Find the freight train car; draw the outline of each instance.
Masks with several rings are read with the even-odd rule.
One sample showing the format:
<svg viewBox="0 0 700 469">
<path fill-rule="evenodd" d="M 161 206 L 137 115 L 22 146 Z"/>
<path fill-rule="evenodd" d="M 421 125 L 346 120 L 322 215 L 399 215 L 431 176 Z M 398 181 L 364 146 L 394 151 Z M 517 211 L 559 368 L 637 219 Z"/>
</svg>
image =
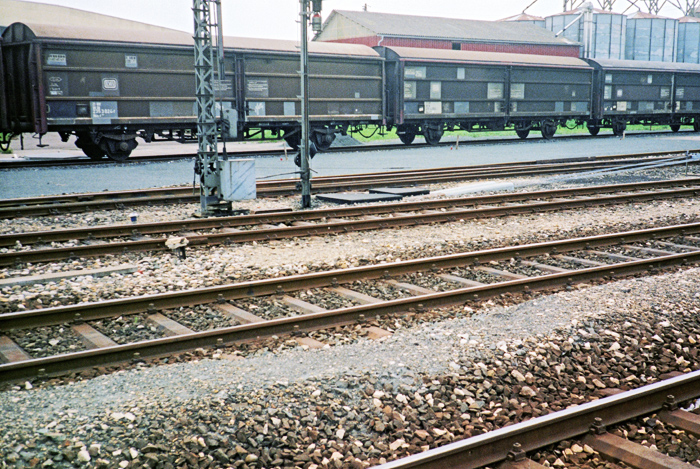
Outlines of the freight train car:
<svg viewBox="0 0 700 469">
<path fill-rule="evenodd" d="M 336 134 L 367 125 L 383 125 L 384 107 L 384 62 L 377 52 L 365 46 L 345 44 L 312 42 L 309 46 L 310 137 L 320 151 L 329 148 Z M 292 148 L 297 148 L 300 142 L 300 122 L 301 116 L 299 62 L 298 43 L 292 41 L 234 38 L 224 38 L 226 60 L 235 63 L 235 73 L 236 105 L 243 138 L 276 137 L 282 136 Z"/>
<path fill-rule="evenodd" d="M 445 130 L 461 129 L 470 131 L 515 129 L 521 138 L 526 138 L 532 128 L 539 130 L 546 139 L 552 138 L 558 125 L 573 119 L 581 124 L 589 119 L 592 87 L 593 69 L 585 62 L 576 58 L 395 47 L 379 47 L 380 54 L 387 60 L 387 123 L 397 127 L 398 134 L 404 143 L 410 144 L 417 134 L 422 134 L 429 144 L 437 144 Z"/>
<path fill-rule="evenodd" d="M 446 130 L 476 131 L 514 129 L 521 139 L 538 129 L 547 140 L 553 137 L 558 125 L 586 125 L 593 136 L 602 128 L 611 128 L 616 135 L 622 135 L 628 124 L 664 124 L 676 131 L 684 124 L 700 130 L 700 65 L 651 62 L 601 60 L 583 61 L 575 58 L 392 47 L 371 48 L 359 45 L 312 42 L 310 46 L 310 137 L 318 149 L 328 149 L 336 134 L 361 129 L 368 125 L 396 129 L 401 140 L 409 145 L 417 135 L 423 135 L 429 144 L 437 144 Z M 124 160 L 137 145 L 137 139 L 189 141 L 197 137 L 192 37 L 181 31 L 119 28 L 65 27 L 16 23 L 4 31 L 0 51 L 0 69 L 4 78 L 0 83 L 0 134 L 58 132 L 66 142 L 73 135 L 77 144 L 90 158 Z M 215 85 L 220 111 L 234 125 L 236 139 L 284 138 L 295 149 L 300 143 L 300 103 L 299 52 L 295 41 L 225 38 L 225 77 Z"/>
<path fill-rule="evenodd" d="M 50 26 L 14 23 L 4 31 L 3 60 L 5 65 L 8 124 L 7 130 L 12 133 L 33 132 L 42 135 L 48 132 L 58 132 L 66 142 L 71 134 L 77 136 L 76 143 L 89 158 L 100 159 L 106 155 L 115 160 L 124 160 L 137 145 L 136 136 L 149 141 L 157 135 L 170 136 L 190 132 L 195 120 L 193 91 L 194 87 L 192 39 L 188 34 L 172 31 L 169 35 L 116 29 L 105 31 L 99 28 Z"/>
<path fill-rule="evenodd" d="M 6 71 L 7 124 L 2 130 L 11 133 L 32 132 L 42 135 L 48 132 L 58 132 L 66 142 L 74 134 L 77 144 L 89 158 L 100 159 L 105 156 L 118 161 L 125 159 L 137 145 L 137 136 L 148 142 L 159 139 L 186 141 L 196 138 L 195 89 L 192 38 L 186 33 L 169 30 L 159 32 L 38 25 L 15 23 L 4 32 L 4 60 Z M 235 114 L 238 138 L 283 137 L 294 147 L 299 141 L 300 94 L 298 51 L 293 41 L 280 41 L 225 38 L 225 79 L 216 82 L 216 90 L 220 109 Z M 310 107 L 312 127 L 311 135 L 319 148 L 328 148 L 337 132 L 345 132 L 351 127 L 383 124 L 383 61 L 375 51 L 362 45 L 312 44 L 310 59 Z"/>
<path fill-rule="evenodd" d="M 601 127 L 612 128 L 614 135 L 623 135 L 628 124 L 669 125 L 674 132 L 678 131 L 681 125 L 693 125 L 696 132 L 700 129 L 700 65 L 695 64 L 677 63 L 589 59 L 588 62 L 596 69 L 592 119 L 589 126 L 590 133 L 596 135 Z"/>
</svg>

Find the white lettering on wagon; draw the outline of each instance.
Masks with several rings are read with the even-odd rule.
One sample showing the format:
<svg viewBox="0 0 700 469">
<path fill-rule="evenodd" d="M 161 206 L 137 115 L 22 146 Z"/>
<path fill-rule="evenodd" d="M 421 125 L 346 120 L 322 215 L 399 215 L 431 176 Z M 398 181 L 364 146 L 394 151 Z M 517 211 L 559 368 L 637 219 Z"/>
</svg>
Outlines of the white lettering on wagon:
<svg viewBox="0 0 700 469">
<path fill-rule="evenodd" d="M 118 118 L 118 105 L 116 101 L 108 101 L 104 102 L 94 101 L 91 104 L 91 117 L 94 124 L 107 124 L 111 123 L 111 120 Z"/>
<path fill-rule="evenodd" d="M 46 65 L 63 66 L 67 66 L 67 57 L 65 53 L 49 53 L 46 57 Z"/>
<path fill-rule="evenodd" d="M 55 72 L 47 77 L 47 90 L 49 96 L 68 96 L 68 78 L 67 73 L 63 72 Z"/>
</svg>

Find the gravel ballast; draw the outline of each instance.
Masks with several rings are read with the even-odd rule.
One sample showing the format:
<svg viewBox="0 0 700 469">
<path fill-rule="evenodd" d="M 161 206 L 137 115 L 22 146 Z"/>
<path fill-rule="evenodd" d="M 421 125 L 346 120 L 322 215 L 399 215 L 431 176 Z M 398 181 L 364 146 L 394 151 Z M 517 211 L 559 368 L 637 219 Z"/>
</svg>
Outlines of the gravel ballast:
<svg viewBox="0 0 700 469">
<path fill-rule="evenodd" d="M 292 349 L 276 353 L 262 349 L 244 359 L 228 350 L 203 360 L 125 371 L 63 386 L 32 389 L 29 383 L 0 394 L 0 424 L 4 429 L 0 453 L 7 467 L 30 467 L 33 460 L 46 467 L 79 467 L 81 449 L 91 453 L 90 467 L 136 467 L 155 460 L 159 464 L 224 467 L 272 467 L 286 465 L 336 467 L 372 463 L 479 433 L 531 416 L 544 414 L 612 391 L 651 383 L 668 373 L 698 368 L 696 344 L 699 339 L 700 285 L 699 268 L 647 278 L 632 279 L 545 296 L 512 307 L 459 308 L 454 319 L 434 320 L 412 328 L 397 327 L 391 337 L 377 341 L 358 338 L 354 343 L 318 350 Z M 343 464 L 332 466 L 334 453 Z"/>
<path fill-rule="evenodd" d="M 0 467 L 200 468 L 217 467 L 269 468 L 276 467 L 327 468 L 366 467 L 628 389 L 651 383 L 677 373 L 698 369 L 697 343 L 700 339 L 700 268 L 690 268 L 600 285 L 578 285 L 550 295 L 535 295 L 519 305 L 503 298 L 410 317 L 387 317 L 369 324 L 309 334 L 329 346 L 314 350 L 285 338 L 260 345 L 190 353 L 157 366 L 143 365 L 90 379 L 75 379 L 69 384 L 25 383 L 0 392 Z M 2 270 L 5 277 L 133 263 L 140 267 L 134 274 L 76 278 L 19 288 L 5 287 L 0 294 L 1 312 L 186 289 L 257 278 L 278 277 L 329 268 L 341 268 L 497 246 L 699 220 L 700 214 L 696 200 L 681 199 L 631 205 L 295 240 L 188 251 L 187 260 L 168 253 L 87 260 Z M 561 448 L 534 458 L 547 465 L 606 467 L 594 454 Z M 645 419 L 634 426 L 648 436 L 658 427 L 660 440 L 673 430 Z M 380 340 L 367 339 L 366 325 L 377 325 L 393 334 Z M 684 458 L 699 467 L 697 451 L 687 451 Z M 118 322 L 105 323 L 105 331 L 122 329 Z M 183 309 L 179 314 L 194 321 L 193 314 Z"/>
</svg>

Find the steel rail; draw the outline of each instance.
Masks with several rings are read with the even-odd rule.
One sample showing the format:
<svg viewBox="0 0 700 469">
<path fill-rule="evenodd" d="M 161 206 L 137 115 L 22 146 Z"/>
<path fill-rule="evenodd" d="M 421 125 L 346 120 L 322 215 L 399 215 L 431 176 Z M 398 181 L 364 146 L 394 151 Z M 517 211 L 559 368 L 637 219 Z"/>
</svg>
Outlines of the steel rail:
<svg viewBox="0 0 700 469">
<path fill-rule="evenodd" d="M 308 236 L 320 236 L 333 234 L 424 225 L 428 224 L 453 222 L 460 220 L 506 216 L 531 213 L 538 213 L 584 207 L 607 205 L 682 197 L 694 197 L 700 193 L 700 187 L 691 187 L 661 191 L 604 196 L 511 205 L 421 213 L 382 218 L 373 218 L 354 220 L 345 220 L 310 225 L 292 226 L 187 236 L 189 247 L 211 246 L 225 244 L 277 240 Z M 111 254 L 124 254 L 130 252 L 159 251 L 167 250 L 164 237 L 143 240 L 54 248 L 28 250 L 0 253 L 0 266 L 9 266 L 24 263 L 51 262 L 75 258 L 101 256 Z"/>
<path fill-rule="evenodd" d="M 25 246 L 40 243 L 59 242 L 73 240 L 98 239 L 104 238 L 178 233 L 190 231 L 273 224 L 320 220 L 326 218 L 356 217 L 401 212 L 447 209 L 482 204 L 499 204 L 547 198 L 579 196 L 593 194 L 633 191 L 654 190 L 681 186 L 700 185 L 700 178 L 686 178 L 682 179 L 586 187 L 543 191 L 537 191 L 419 201 L 331 208 L 306 211 L 286 211 L 227 217 L 118 225 L 108 225 L 60 230 L 0 234 L 0 247 L 10 247 L 19 242 Z"/>
<path fill-rule="evenodd" d="M 525 452 L 537 450 L 562 441 L 577 438 L 588 433 L 596 418 L 600 418 L 603 425 L 610 426 L 662 410 L 670 394 L 674 397 L 676 402 L 683 402 L 700 397 L 700 370 L 615 395 L 522 422 L 418 454 L 377 466 L 376 469 L 475 469 L 505 460 L 515 443 L 519 443 Z"/>
<path fill-rule="evenodd" d="M 356 323 L 368 317 L 451 306 L 511 293 L 544 289 L 602 278 L 634 274 L 690 262 L 700 262 L 700 250 L 654 258 L 461 289 L 311 314 L 164 338 L 0 365 L 0 382 L 12 382 L 41 377 L 54 376 L 89 368 L 115 365 L 137 359 L 154 358 L 204 347 L 213 347 L 244 343 L 304 331 L 311 331 Z M 700 231 L 700 224 L 693 224 L 582 238 L 410 261 L 259 281 L 169 294 L 153 295 L 136 298 L 7 314 L 0 316 L 0 331 L 31 327 L 42 324 L 79 322 L 111 316 L 157 310 L 269 294 L 280 294 L 301 289 L 326 287 L 358 280 L 374 279 L 429 269 L 450 268 L 472 262 L 500 260 L 614 244 L 620 242 L 626 243 L 682 234 L 694 234 Z"/>
<path fill-rule="evenodd" d="M 54 325 L 79 321 L 87 321 L 132 314 L 259 296 L 283 294 L 303 289 L 321 288 L 361 280 L 370 280 L 438 269 L 446 269 L 515 258 L 566 252 L 674 236 L 700 233 L 700 223 L 664 227 L 533 244 L 410 260 L 387 264 L 381 264 L 277 278 L 259 280 L 212 287 L 91 303 L 47 308 L 4 314 L 0 315 L 0 332 L 33 327 Z M 687 255 L 700 255 L 699 251 Z"/>
<path fill-rule="evenodd" d="M 576 170 L 599 169 L 614 166 L 615 160 L 600 158 L 587 163 L 569 161 L 565 163 L 538 162 L 467 167 L 363 174 L 358 175 L 322 177 L 314 179 L 314 193 L 335 192 L 345 190 L 358 190 L 387 185 L 394 187 L 405 185 L 448 182 L 463 180 L 485 179 L 501 177 L 522 177 L 530 175 L 558 174 Z M 91 210 L 106 209 L 122 209 L 128 206 L 150 205 L 157 203 L 164 204 L 193 203 L 197 201 L 196 187 L 179 187 L 146 190 L 106 192 L 0 200 L 0 220 L 28 216 L 44 216 L 62 213 L 80 213 Z M 257 186 L 258 197 L 276 197 L 296 194 L 298 180 L 290 180 L 258 181 Z M 629 164 L 654 161 L 654 159 L 646 158 L 642 160 L 625 160 L 624 164 Z"/>
</svg>

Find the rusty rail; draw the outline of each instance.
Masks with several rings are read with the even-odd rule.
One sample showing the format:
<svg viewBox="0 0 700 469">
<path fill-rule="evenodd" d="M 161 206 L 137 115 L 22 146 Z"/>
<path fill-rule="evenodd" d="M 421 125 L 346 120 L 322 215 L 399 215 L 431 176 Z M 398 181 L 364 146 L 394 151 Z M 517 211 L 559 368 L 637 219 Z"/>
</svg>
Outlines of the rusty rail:
<svg viewBox="0 0 700 469">
<path fill-rule="evenodd" d="M 448 209 L 483 204 L 490 205 L 531 200 L 588 195 L 618 192 L 656 190 L 684 186 L 700 185 L 700 178 L 687 178 L 682 179 L 563 189 L 443 199 L 343 207 L 305 211 L 287 211 L 256 213 L 251 215 L 202 219 L 192 219 L 164 222 L 96 226 L 72 229 L 0 234 L 0 247 L 11 247 L 18 241 L 25 246 L 38 243 L 59 242 L 73 240 L 98 239 L 112 237 L 123 237 L 176 233 L 185 231 L 206 230 L 233 227 L 313 221 L 329 218 L 356 217 L 402 212 Z"/>
<path fill-rule="evenodd" d="M 664 409 L 670 394 L 678 403 L 700 397 L 700 370 L 688 374 L 656 383 L 623 393 L 536 418 L 474 437 L 378 466 L 377 469 L 474 469 L 506 460 L 516 443 L 523 452 L 536 450 L 569 439 L 580 437 L 588 433 L 593 425 L 611 426 Z M 532 467 L 523 464 L 519 467 Z"/>
<path fill-rule="evenodd" d="M 156 357 L 203 347 L 213 347 L 248 342 L 303 331 L 310 331 L 354 323 L 374 316 L 455 305 L 514 292 L 532 291 L 608 277 L 634 274 L 690 262 L 700 262 L 700 250 L 659 257 L 467 288 L 287 318 L 184 335 L 45 358 L 22 361 L 0 365 L 0 381 L 8 382 L 60 374 L 96 366 L 113 365 L 135 359 Z M 5 331 L 54 324 L 72 323 L 131 314 L 258 296 L 280 294 L 306 289 L 333 286 L 360 280 L 377 279 L 423 271 L 443 269 L 520 257 L 528 257 L 610 245 L 700 233 L 700 223 L 629 232 L 489 250 L 303 275 L 272 279 L 180 292 L 5 314 L 0 316 L 0 331 Z"/>
<path fill-rule="evenodd" d="M 426 210 L 479 203 L 500 203 L 513 200 L 536 199 L 524 204 L 477 208 L 456 208 L 444 211 L 411 214 L 384 218 L 375 218 L 330 222 L 307 225 L 223 232 L 187 236 L 190 246 L 203 246 L 273 240 L 322 235 L 450 222 L 469 219 L 497 217 L 528 213 L 538 213 L 558 210 L 683 197 L 695 197 L 700 191 L 700 186 L 651 192 L 632 193 L 554 201 L 538 201 L 544 197 L 561 197 L 579 193 L 588 194 L 603 190 L 610 186 L 597 186 L 591 188 L 550 191 L 471 198 L 454 199 L 386 205 L 373 208 L 369 207 L 275 214 L 266 214 L 257 219 L 257 223 L 281 223 L 336 216 L 350 217 L 388 212 Z M 167 249 L 163 237 L 142 240 L 0 253 L 0 266 L 9 266 L 29 262 L 51 262 L 74 258 L 98 256 L 131 252 L 162 251 Z M 162 234 L 197 228 L 247 226 L 255 223 L 256 217 L 232 217 L 234 218 L 205 220 L 143 225 L 144 232 Z M 663 183 L 649 183 L 633 185 L 611 186 L 619 190 L 632 190 L 636 188 L 666 187 L 678 183 L 670 181 Z M 25 233 L 26 242 L 51 241 L 61 232 L 50 233 Z M 23 239 L 16 235 L 0 236 L 0 245 L 9 246 Z M 115 227 L 124 235 L 128 228 L 132 228 L 131 234 L 143 234 L 134 226 Z M 84 239 L 94 236 L 93 232 L 100 232 L 97 228 L 84 231 L 82 235 L 75 237 Z M 690 180 L 680 180 L 680 185 L 698 179 Z M 76 231 L 70 230 L 67 235 L 77 235 Z"/>
<path fill-rule="evenodd" d="M 388 185 L 394 187 L 408 186 L 422 184 L 507 177 L 537 176 L 611 167 L 620 164 L 649 163 L 655 161 L 651 154 L 587 158 L 550 161 L 534 161 L 448 168 L 444 168 L 324 177 L 314 178 L 314 193 L 323 193 L 350 190 L 361 190 Z M 104 192 L 16 199 L 0 200 L 0 220 L 28 216 L 44 216 L 65 213 L 78 213 L 97 210 L 110 210 L 142 205 L 194 203 L 199 201 L 198 189 L 190 187 L 177 187 L 131 191 Z M 296 179 L 257 182 L 258 197 L 276 197 L 298 193 Z M 667 156 L 679 154 L 681 152 L 667 152 Z M 657 151 L 652 155 L 660 155 Z"/>
</svg>

